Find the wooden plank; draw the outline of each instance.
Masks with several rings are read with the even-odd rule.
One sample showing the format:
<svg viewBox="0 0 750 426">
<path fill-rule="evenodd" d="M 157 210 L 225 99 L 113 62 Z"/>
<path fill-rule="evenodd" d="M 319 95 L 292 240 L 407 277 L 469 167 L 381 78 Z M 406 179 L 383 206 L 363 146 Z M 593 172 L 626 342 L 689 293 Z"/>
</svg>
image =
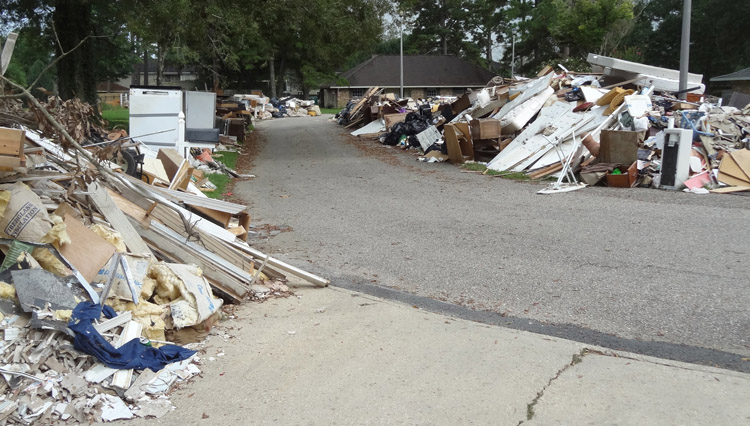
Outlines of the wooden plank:
<svg viewBox="0 0 750 426">
<path fill-rule="evenodd" d="M 192 227 L 200 231 L 229 242 L 236 240 L 236 236 L 222 227 L 213 223 L 198 215 L 190 212 L 177 206 L 173 206 L 183 214 Z M 178 213 L 174 210 L 162 204 L 156 204 L 149 213 L 149 215 L 170 226 L 170 228 L 179 232 L 184 232 L 184 225 Z"/>
<path fill-rule="evenodd" d="M 317 286 L 324 287 L 328 285 L 331 281 L 293 266 L 282 261 L 266 255 L 260 251 L 253 248 L 246 244 L 232 243 L 231 246 L 252 255 L 261 261 L 266 260 L 268 266 L 285 272 L 289 274 L 305 280 Z"/>
<path fill-rule="evenodd" d="M 188 250 L 200 257 L 205 259 L 223 270 L 227 273 L 236 277 L 239 281 L 244 282 L 249 284 L 252 280 L 252 276 L 246 271 L 237 267 L 219 255 L 191 241 L 187 241 L 185 237 L 174 231 L 165 225 L 152 220 L 151 229 L 163 236 L 181 242 L 186 250 Z"/>
<path fill-rule="evenodd" d="M 554 173 L 562 170 L 563 166 L 562 163 L 557 163 L 537 170 L 529 174 L 530 179 L 539 179 L 545 177 Z"/>
<path fill-rule="evenodd" d="M 132 320 L 132 311 L 125 311 L 115 317 L 94 325 L 94 328 L 100 333 L 104 333 L 112 329 L 122 325 Z"/>
<path fill-rule="evenodd" d="M 111 190 L 108 190 L 108 194 L 113 201 L 117 206 L 125 215 L 135 219 L 147 226 L 151 219 L 148 216 L 146 210 L 142 208 L 123 196 Z"/>
<path fill-rule="evenodd" d="M 214 210 L 225 212 L 233 215 L 242 213 L 247 210 L 247 206 L 241 204 L 233 203 L 221 200 L 212 199 L 204 196 L 200 196 L 189 193 L 163 188 L 154 187 L 156 188 L 150 188 L 162 194 L 167 198 L 174 202 L 182 202 L 194 207 L 202 207 Z"/>
<path fill-rule="evenodd" d="M 728 193 L 743 192 L 750 191 L 750 186 L 733 186 L 731 187 L 724 187 L 711 190 L 709 191 L 712 193 Z"/>
<path fill-rule="evenodd" d="M 160 148 L 157 154 L 156 158 L 161 161 L 163 167 L 169 179 L 173 181 L 179 169 L 186 160 L 180 155 L 178 151 L 172 148 Z"/>
<path fill-rule="evenodd" d="M 160 159 L 153 158 L 149 157 L 145 157 L 142 168 L 142 173 L 151 178 L 147 181 L 150 183 L 156 183 L 157 180 L 162 182 L 165 184 L 169 184 L 170 180 L 164 167 Z"/>
<path fill-rule="evenodd" d="M 170 178 L 172 179 L 168 187 L 170 189 L 180 189 L 184 190 L 186 188 L 189 181 L 189 174 L 190 166 L 188 162 L 184 161 L 180 166 L 177 171 L 174 177 Z"/>
<path fill-rule="evenodd" d="M 217 223 L 221 225 L 225 228 L 227 228 L 231 219 L 232 215 L 231 214 L 203 207 L 191 206 L 194 209 L 200 213 L 208 218 L 213 219 Z"/>
<path fill-rule="evenodd" d="M 0 127 L 0 155 L 4 155 L 18 157 L 23 151 L 25 136 L 25 131 L 22 130 Z"/>
<path fill-rule="evenodd" d="M 455 164 L 460 164 L 464 162 L 464 160 L 459 143 L 457 134 L 455 128 L 453 124 L 446 124 L 444 127 L 444 136 L 447 149 L 447 153 L 451 162 Z"/>
<path fill-rule="evenodd" d="M 110 197 L 106 190 L 96 182 L 88 186 L 89 197 L 91 201 L 97 209 L 106 219 L 114 229 L 118 231 L 122 236 L 126 246 L 131 253 L 138 254 L 153 254 L 148 247 L 123 213 Z"/>
<path fill-rule="evenodd" d="M 140 337 L 141 336 L 143 325 L 135 321 L 130 321 L 125 324 L 122 332 L 114 345 L 115 347 L 119 347 L 132 340 Z M 133 369 L 128 370 L 118 370 L 114 375 L 112 379 L 112 386 L 121 388 L 122 389 L 129 389 L 132 379 Z"/>
</svg>

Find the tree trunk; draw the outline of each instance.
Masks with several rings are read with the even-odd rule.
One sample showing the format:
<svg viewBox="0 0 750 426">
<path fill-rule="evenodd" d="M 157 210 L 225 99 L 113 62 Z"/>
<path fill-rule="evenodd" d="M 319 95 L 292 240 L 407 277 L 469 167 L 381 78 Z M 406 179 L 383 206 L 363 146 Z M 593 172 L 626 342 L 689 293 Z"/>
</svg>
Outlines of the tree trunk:
<svg viewBox="0 0 750 426">
<path fill-rule="evenodd" d="M 279 69 L 279 73 L 277 79 L 277 96 L 281 97 L 284 96 L 285 83 L 286 65 L 286 55 L 282 52 Z"/>
<path fill-rule="evenodd" d="M 162 85 L 162 81 L 164 65 L 164 50 L 163 45 L 160 41 L 157 45 L 157 52 L 156 83 L 157 87 Z"/>
<path fill-rule="evenodd" d="M 140 85 L 140 71 L 139 64 L 133 64 L 133 74 L 131 78 L 131 85 Z M 137 37 L 132 35 L 131 42 L 131 52 L 136 55 L 137 52 Z"/>
<path fill-rule="evenodd" d="M 88 40 L 75 50 L 70 51 L 92 32 L 90 3 L 74 0 L 58 0 L 56 5 L 53 18 L 62 50 L 57 52 L 58 55 L 69 53 L 57 63 L 58 81 L 58 88 L 60 97 L 65 100 L 77 97 L 96 107 L 98 100 L 96 90 L 96 73 L 95 66 L 96 60 L 93 45 L 93 40 Z"/>
<path fill-rule="evenodd" d="M 276 82 L 274 57 L 272 54 L 269 60 L 269 71 L 270 73 L 269 78 L 270 84 L 269 82 L 269 87 L 271 92 L 271 96 L 272 98 L 276 97 Z"/>
<path fill-rule="evenodd" d="M 491 32 L 487 32 L 485 41 L 486 45 L 485 47 L 486 49 L 486 58 L 488 63 L 488 67 L 490 71 L 493 71 L 494 66 L 493 62 L 492 47 L 492 38 Z"/>
<path fill-rule="evenodd" d="M 213 55 L 212 75 L 213 83 L 213 90 L 214 92 L 218 92 L 219 87 L 218 64 L 218 54 L 214 50 Z"/>
<path fill-rule="evenodd" d="M 149 83 L 149 65 L 148 50 L 147 43 L 143 42 L 142 44 L 143 50 L 143 85 L 148 87 Z"/>
</svg>

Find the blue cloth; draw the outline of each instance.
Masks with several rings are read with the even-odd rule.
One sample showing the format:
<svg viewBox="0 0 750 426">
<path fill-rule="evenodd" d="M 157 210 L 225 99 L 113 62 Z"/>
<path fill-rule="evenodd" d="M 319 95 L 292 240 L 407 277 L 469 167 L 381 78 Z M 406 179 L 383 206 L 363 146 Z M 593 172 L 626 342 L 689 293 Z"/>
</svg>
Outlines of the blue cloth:
<svg viewBox="0 0 750 426">
<path fill-rule="evenodd" d="M 75 333 L 74 344 L 75 349 L 93 356 L 110 368 L 121 369 L 131 369 L 142 370 L 148 368 L 155 372 L 161 370 L 165 365 L 184 360 L 192 356 L 196 352 L 176 345 L 166 345 L 159 348 L 155 348 L 141 343 L 138 337 L 117 348 L 114 347 L 102 337 L 94 327 L 93 321 L 99 319 L 102 313 L 109 319 L 116 315 L 114 310 L 109 306 L 103 306 L 85 301 L 79 303 L 73 311 L 71 320 L 67 326 Z"/>
</svg>

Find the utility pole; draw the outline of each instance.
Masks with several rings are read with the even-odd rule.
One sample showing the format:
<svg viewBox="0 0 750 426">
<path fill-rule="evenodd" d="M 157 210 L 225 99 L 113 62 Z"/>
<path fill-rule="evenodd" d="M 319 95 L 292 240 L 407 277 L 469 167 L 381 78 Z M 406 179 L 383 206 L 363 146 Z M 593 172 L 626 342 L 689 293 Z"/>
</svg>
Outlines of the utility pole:
<svg viewBox="0 0 750 426">
<path fill-rule="evenodd" d="M 681 91 L 688 89 L 688 75 L 689 63 L 690 41 L 691 11 L 691 0 L 683 0 L 683 10 L 682 23 L 681 42 L 680 63 L 680 67 L 679 90 L 683 93 L 680 93 L 679 98 L 682 99 L 687 99 L 687 93 Z"/>
<path fill-rule="evenodd" d="M 403 53 L 403 13 L 400 16 L 400 98 L 403 99 L 404 95 L 404 76 Z"/>
<path fill-rule="evenodd" d="M 512 36 L 512 62 L 511 66 L 512 66 L 511 74 L 511 78 L 515 80 L 515 32 Z"/>
</svg>

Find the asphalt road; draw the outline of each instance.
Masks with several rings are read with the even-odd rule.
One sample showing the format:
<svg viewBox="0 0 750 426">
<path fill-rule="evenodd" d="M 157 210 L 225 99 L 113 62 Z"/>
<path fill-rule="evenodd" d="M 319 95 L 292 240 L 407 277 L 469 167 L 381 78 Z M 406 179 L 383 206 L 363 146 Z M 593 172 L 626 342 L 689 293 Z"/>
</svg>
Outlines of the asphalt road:
<svg viewBox="0 0 750 426">
<path fill-rule="evenodd" d="M 334 284 L 409 300 L 431 301 L 443 308 L 458 305 L 499 323 L 580 340 L 593 335 L 647 348 L 654 347 L 678 353 L 689 352 L 729 353 L 745 369 L 740 358 L 750 356 L 750 197 L 723 195 L 698 195 L 646 189 L 590 188 L 574 192 L 546 196 L 535 194 L 542 186 L 463 172 L 455 165 L 418 163 L 414 155 L 367 140 L 358 141 L 325 116 L 313 118 L 289 118 L 258 123 L 259 151 L 251 171 L 257 178 L 237 184 L 233 191 L 250 205 L 254 225 L 290 226 L 291 231 L 253 241 L 254 245 L 301 267 L 330 278 Z"/>
</svg>

